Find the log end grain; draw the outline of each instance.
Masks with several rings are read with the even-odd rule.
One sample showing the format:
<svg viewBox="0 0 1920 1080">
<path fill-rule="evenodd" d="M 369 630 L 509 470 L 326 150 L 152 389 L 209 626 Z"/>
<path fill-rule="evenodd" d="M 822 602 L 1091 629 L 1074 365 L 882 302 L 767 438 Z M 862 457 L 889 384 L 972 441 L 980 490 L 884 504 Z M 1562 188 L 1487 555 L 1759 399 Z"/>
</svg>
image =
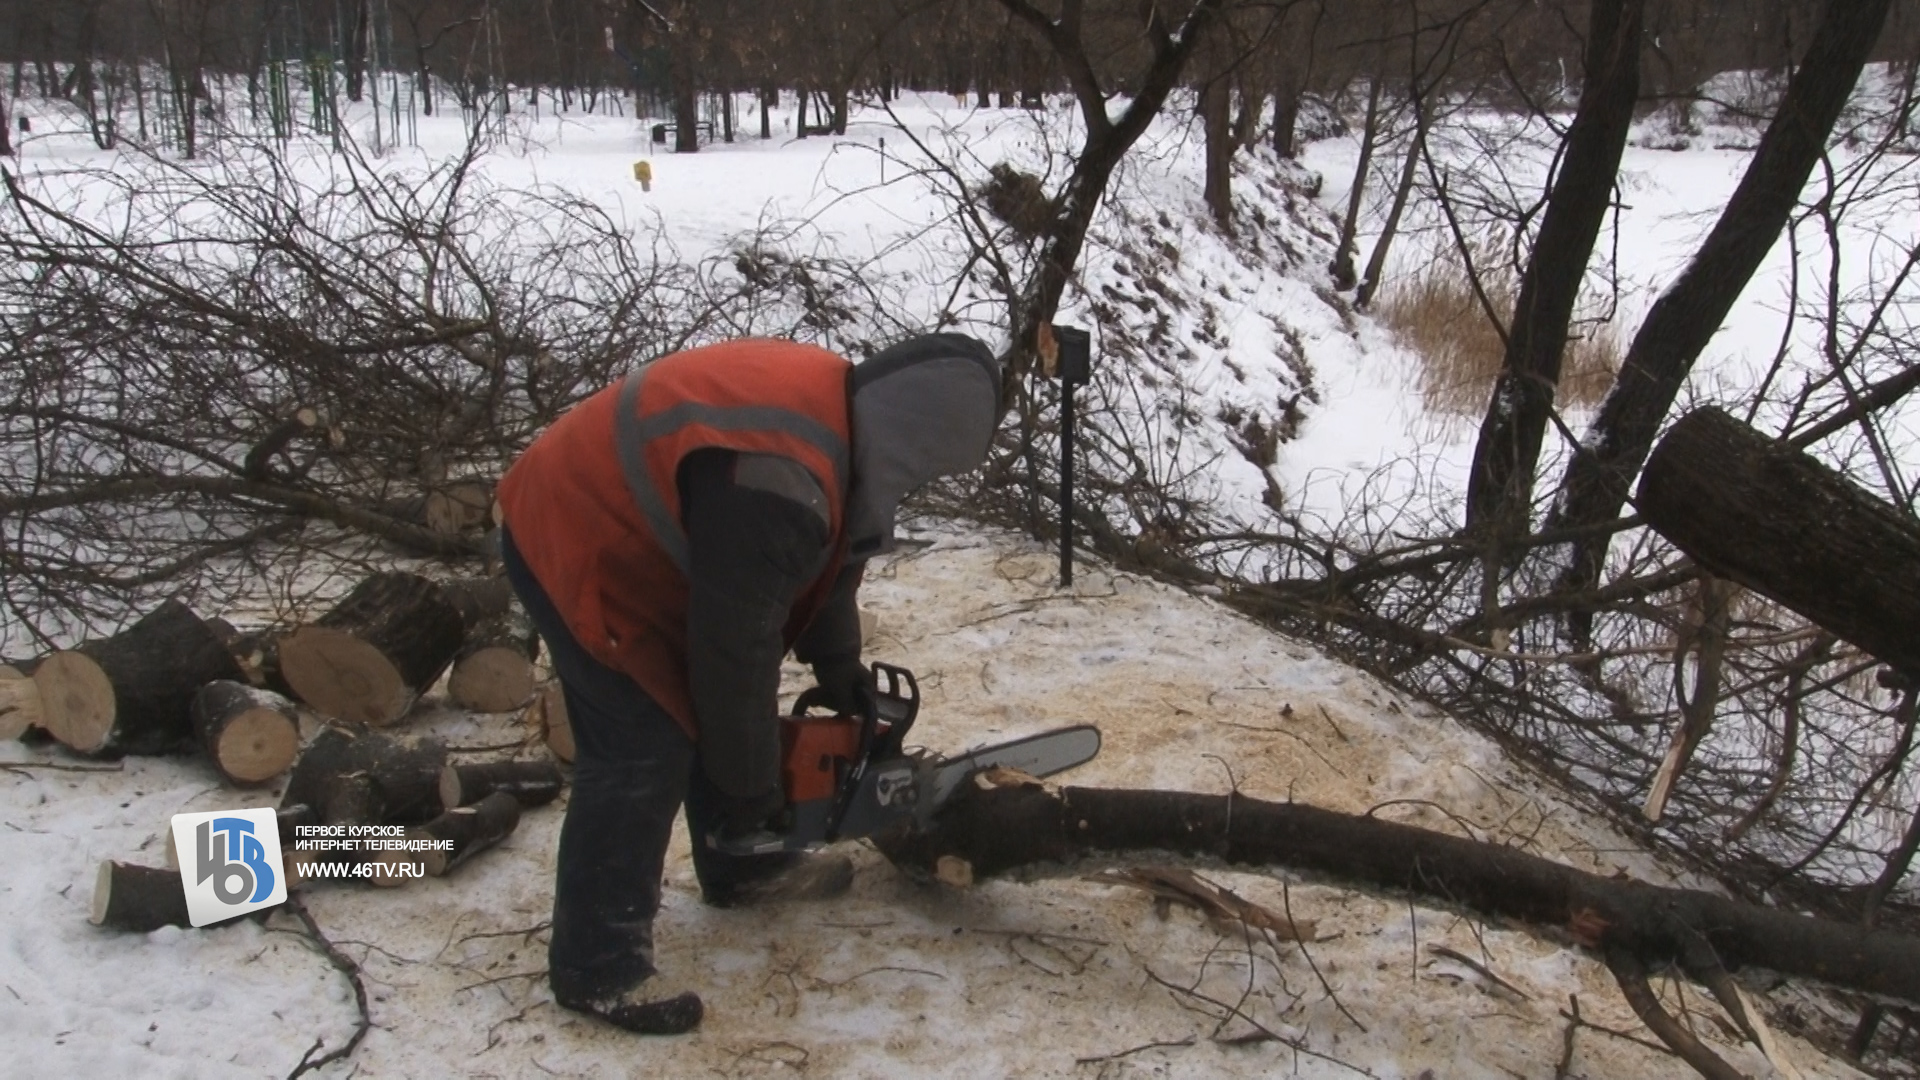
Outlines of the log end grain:
<svg viewBox="0 0 1920 1080">
<path fill-rule="evenodd" d="M 33 676 L 47 729 L 59 742 L 81 753 L 91 753 L 102 749 L 110 738 L 117 713 L 115 691 L 104 670 L 91 658 L 77 651 L 62 651 L 50 655 L 36 670 Z"/>
<path fill-rule="evenodd" d="M 496 646 L 478 650 L 456 662 L 449 677 L 448 694 L 455 703 L 477 712 L 490 713 L 510 712 L 527 702 L 533 691 L 535 683 L 533 665 L 523 652 L 510 647 Z"/>
<path fill-rule="evenodd" d="M 210 749 L 224 773 L 239 783 L 260 783 L 279 775 L 289 767 L 297 753 L 300 739 L 296 724 L 281 712 L 268 709 L 252 709 L 230 721 Z"/>
<path fill-rule="evenodd" d="M 192 718 L 202 746 L 220 772 L 233 783 L 244 785 L 262 782 L 285 771 L 292 763 L 299 750 L 299 727 L 291 704 L 279 695 L 233 680 L 216 680 L 199 689 L 191 705 Z"/>
<path fill-rule="evenodd" d="M 404 716 L 413 703 L 414 695 L 393 663 L 379 649 L 351 634 L 321 626 L 302 626 L 280 642 L 279 655 L 282 676 L 301 699 L 321 713 L 342 721 L 378 726 L 390 724 Z"/>
<path fill-rule="evenodd" d="M 18 739 L 32 729 L 45 727 L 39 689 L 32 679 L 11 665 L 0 665 L 0 740 Z"/>
</svg>

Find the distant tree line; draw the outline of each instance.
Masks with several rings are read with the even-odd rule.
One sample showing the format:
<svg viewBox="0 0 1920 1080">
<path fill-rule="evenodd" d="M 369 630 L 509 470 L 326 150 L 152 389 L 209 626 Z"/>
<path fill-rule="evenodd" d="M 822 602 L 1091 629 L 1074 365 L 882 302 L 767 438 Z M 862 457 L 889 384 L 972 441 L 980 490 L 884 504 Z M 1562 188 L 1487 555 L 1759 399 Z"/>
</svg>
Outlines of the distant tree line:
<svg viewBox="0 0 1920 1080">
<path fill-rule="evenodd" d="M 675 120 L 677 150 L 696 150 L 701 95 L 722 93 L 720 125 L 732 136 L 731 93 L 757 93 L 769 109 L 784 103 L 795 109 L 791 135 L 845 131 L 849 99 L 862 93 L 885 100 L 901 89 L 944 91 L 989 107 L 1033 106 L 1045 95 L 1072 92 L 1075 74 L 1034 26 L 1057 18 L 1021 0 L 805 0 L 776 4 L 721 0 L 63 0 L 0 0 L 0 62 L 6 65 L 0 108 L 26 94 L 67 100 L 101 125 L 95 136 L 110 145 L 115 100 L 143 105 L 149 93 L 167 95 L 188 125 L 213 76 L 243 77 L 255 97 L 271 94 L 275 64 L 323 68 L 350 102 L 363 99 L 369 68 L 406 73 L 428 114 L 451 99 L 465 108 L 509 86 L 556 96 L 558 108 L 588 107 L 610 90 L 639 93 L 664 104 Z M 1291 151 L 1301 95 L 1331 93 L 1362 77 L 1427 94 L 1501 83 L 1511 95 L 1552 98 L 1578 85 L 1587 5 L 1579 0 L 1229 0 L 1184 74 L 1208 119 L 1210 157 L 1265 134 L 1282 153 Z M 1807 37 L 1820 6 L 1813 0 L 1663 0 L 1647 5 L 1646 90 L 1655 95 L 1685 94 L 1723 70 L 1784 68 Z M 1133 4 L 1099 0 L 1062 4 L 1057 20 L 1086 41 L 1085 57 L 1110 91 L 1126 94 L 1148 46 Z M 1920 22 L 1910 11 L 1897 14 L 1879 49 L 1887 59 L 1916 56 Z M 764 107 L 759 134 L 773 133 Z M 1229 194 L 1209 189 L 1223 208 Z"/>
</svg>

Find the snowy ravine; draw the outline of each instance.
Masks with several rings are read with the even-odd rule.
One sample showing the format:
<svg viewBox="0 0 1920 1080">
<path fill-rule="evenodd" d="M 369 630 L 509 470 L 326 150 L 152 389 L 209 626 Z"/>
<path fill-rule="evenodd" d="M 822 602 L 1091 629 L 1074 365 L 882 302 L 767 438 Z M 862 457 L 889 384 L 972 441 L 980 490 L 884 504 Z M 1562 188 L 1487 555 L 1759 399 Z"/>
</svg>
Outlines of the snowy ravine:
<svg viewBox="0 0 1920 1080">
<path fill-rule="evenodd" d="M 1033 882 L 991 881 L 966 890 L 909 880 L 869 847 L 851 847 L 860 871 L 850 897 L 829 904 L 724 912 L 700 904 L 683 835 L 672 854 L 658 934 L 662 967 L 706 998 L 707 1022 L 690 1037 L 643 1040 L 553 1006 L 541 973 L 560 805 L 529 812 L 511 840 L 450 876 L 391 891 L 319 884 L 304 893 L 318 924 L 364 968 L 374 1028 L 351 1059 L 322 1076 L 1206 1076 L 1553 1077 L 1565 1045 L 1570 994 L 1587 1022 L 1646 1037 L 1598 962 L 1544 938 L 1329 884 L 1202 867 L 1207 878 L 1316 927 L 1310 946 L 1249 955 L 1243 937 L 1178 908 L 1162 919 L 1142 893 L 1083 880 L 1086 872 L 1152 860 L 1094 862 Z M 1106 739 L 1100 758 L 1069 775 L 1073 783 L 1226 792 L 1230 773 L 1244 793 L 1453 829 L 1587 869 L 1669 884 L 1682 879 L 1458 724 L 1203 598 L 1083 562 L 1071 592 L 1057 588 L 1055 553 L 1003 535 L 941 526 L 872 568 L 861 599 L 879 621 L 867 655 L 916 670 L 925 699 L 917 737 L 949 751 L 1068 722 L 1097 723 Z M 160 864 L 171 813 L 274 803 L 278 790 L 232 791 L 199 759 L 129 759 L 120 773 L 6 769 L 0 777 L 8 874 L 0 887 L 1 1074 L 17 1076 L 284 1077 L 318 1038 L 335 1047 L 351 1034 L 355 1008 L 345 980 L 305 942 L 292 918 L 133 936 L 87 924 L 95 864 L 108 857 Z M 1574 1036 L 1570 1076 L 1683 1076 L 1676 1059 L 1586 1026 Z M 437 708 L 437 695 L 404 728 L 466 746 L 503 742 L 520 732 L 513 716 L 472 717 Z M 1768 998 L 1788 1055 L 1809 1076 L 1855 1076 L 1792 1037 L 1793 1015 L 1815 1006 L 1790 989 Z M 1253 1030 L 1239 1020 L 1225 1026 L 1159 980 L 1230 1002 L 1297 1045 L 1220 1042 Z M 1727 1044 L 1697 992 L 1684 992 L 1701 1035 L 1752 1076 L 1770 1075 L 1757 1053 Z M 7 762 L 71 760 L 15 743 L 0 749 Z M 1477 959 L 1512 990 L 1433 950 L 1437 944 Z M 807 685 L 792 667 L 787 690 Z"/>
</svg>

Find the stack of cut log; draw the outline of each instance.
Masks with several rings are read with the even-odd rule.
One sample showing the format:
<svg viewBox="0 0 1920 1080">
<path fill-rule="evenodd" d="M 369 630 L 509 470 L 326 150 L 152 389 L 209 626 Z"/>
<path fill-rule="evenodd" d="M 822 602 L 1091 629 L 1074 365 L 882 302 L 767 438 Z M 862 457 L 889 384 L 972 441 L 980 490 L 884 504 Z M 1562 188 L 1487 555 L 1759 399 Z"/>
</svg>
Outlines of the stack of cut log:
<svg viewBox="0 0 1920 1080">
<path fill-rule="evenodd" d="M 328 719 L 373 726 L 391 725 L 409 713 L 425 691 L 450 669 L 448 695 L 457 705 L 483 712 L 509 712 L 533 697 L 538 639 L 503 578 L 441 584 L 410 573 L 382 573 L 365 580 L 322 617 L 287 634 L 240 633 L 220 620 L 204 621 L 178 600 L 167 602 L 117 635 L 0 669 L 0 737 L 17 737 L 36 727 L 82 755 L 105 757 L 203 750 L 232 784 L 257 784 L 285 772 L 299 748 L 294 698 Z"/>
<path fill-rule="evenodd" d="M 296 876 L 298 825 L 400 825 L 409 840 L 433 840 L 450 845 L 432 850 L 313 854 L 308 861 L 357 861 L 420 864 L 426 877 L 442 877 L 514 833 L 523 809 L 546 805 L 559 796 L 565 780 L 552 760 L 501 760 L 467 763 L 450 763 L 448 748 L 433 739 L 408 740 L 376 731 L 356 731 L 330 726 L 323 729 L 298 758 L 278 811 L 283 859 L 290 889 L 307 885 Z M 170 925 L 189 926 L 178 869 L 178 856 L 168 832 L 167 869 L 113 861 L 100 864 L 90 918 L 96 925 L 142 933 Z M 375 885 L 403 885 L 417 878 L 391 869 L 351 879 Z"/>
</svg>

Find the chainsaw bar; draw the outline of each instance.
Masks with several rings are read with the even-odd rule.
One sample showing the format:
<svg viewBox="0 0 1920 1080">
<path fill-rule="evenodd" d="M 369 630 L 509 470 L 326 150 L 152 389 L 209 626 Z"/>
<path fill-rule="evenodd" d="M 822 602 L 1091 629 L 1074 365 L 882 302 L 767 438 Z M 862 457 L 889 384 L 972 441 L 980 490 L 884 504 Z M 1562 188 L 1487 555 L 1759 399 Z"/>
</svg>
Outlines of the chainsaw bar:
<svg viewBox="0 0 1920 1080">
<path fill-rule="evenodd" d="M 973 776 L 997 768 L 1013 769 L 1039 779 L 1054 775 L 1088 762 L 1097 755 L 1102 742 L 1097 728 L 1079 724 L 979 749 L 951 758 L 929 755 L 896 758 L 873 766 L 861 780 L 834 832 L 833 840 L 871 836 L 910 820 L 916 828 L 927 828 L 936 812 Z"/>
</svg>

